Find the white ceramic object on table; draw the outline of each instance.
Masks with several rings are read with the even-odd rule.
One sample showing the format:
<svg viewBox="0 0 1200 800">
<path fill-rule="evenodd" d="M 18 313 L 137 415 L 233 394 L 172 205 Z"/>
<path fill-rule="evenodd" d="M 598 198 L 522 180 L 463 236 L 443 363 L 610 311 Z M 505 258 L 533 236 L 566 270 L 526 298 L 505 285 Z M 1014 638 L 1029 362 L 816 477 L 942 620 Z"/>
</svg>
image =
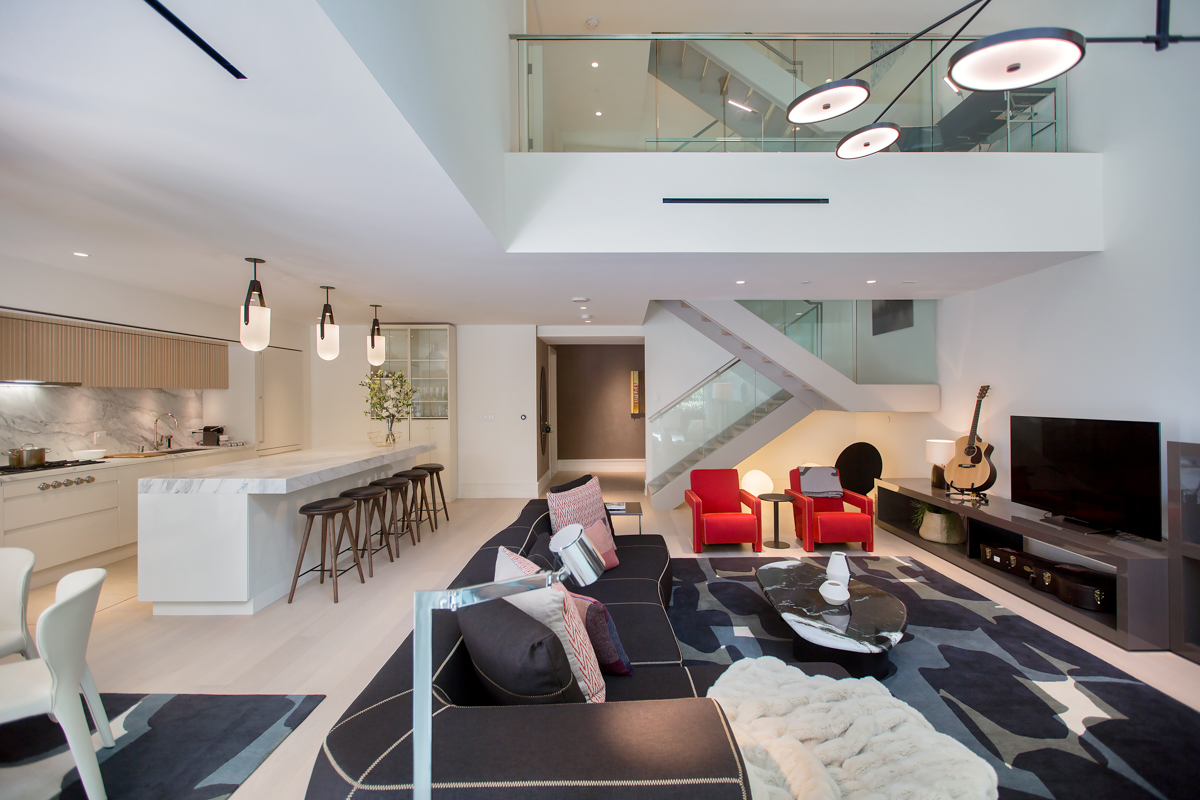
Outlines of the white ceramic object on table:
<svg viewBox="0 0 1200 800">
<path fill-rule="evenodd" d="M 850 596 L 847 584 L 840 581 L 830 580 L 826 580 L 819 588 L 819 592 L 826 602 L 832 605 L 842 605 L 848 602 Z"/>
<path fill-rule="evenodd" d="M 828 580 L 841 582 L 844 585 L 848 585 L 850 578 L 850 574 L 845 552 L 835 551 L 830 556 L 826 571 L 826 575 Z"/>
<path fill-rule="evenodd" d="M 86 450 L 71 450 L 72 459 L 81 460 L 93 460 L 103 458 L 107 452 L 106 449 L 90 449 Z"/>
</svg>

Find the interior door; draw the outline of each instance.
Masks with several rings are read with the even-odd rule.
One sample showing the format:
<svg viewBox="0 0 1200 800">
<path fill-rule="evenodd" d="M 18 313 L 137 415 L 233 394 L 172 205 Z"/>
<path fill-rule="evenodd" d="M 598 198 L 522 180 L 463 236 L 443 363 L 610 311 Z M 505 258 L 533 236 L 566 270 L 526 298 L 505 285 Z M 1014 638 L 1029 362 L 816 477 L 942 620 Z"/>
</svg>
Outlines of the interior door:
<svg viewBox="0 0 1200 800">
<path fill-rule="evenodd" d="M 549 469 L 552 477 L 557 473 L 557 426 L 557 358 L 555 349 L 551 346 L 548 350 L 548 422 L 550 427 L 549 440 Z"/>
</svg>

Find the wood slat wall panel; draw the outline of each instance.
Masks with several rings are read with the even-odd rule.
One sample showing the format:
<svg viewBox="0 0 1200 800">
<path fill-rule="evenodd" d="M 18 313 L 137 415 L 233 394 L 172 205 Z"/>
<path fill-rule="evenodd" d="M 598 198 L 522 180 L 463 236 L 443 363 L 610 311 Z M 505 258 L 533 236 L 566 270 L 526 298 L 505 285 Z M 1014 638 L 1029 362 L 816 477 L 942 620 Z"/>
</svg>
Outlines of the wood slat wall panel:
<svg viewBox="0 0 1200 800">
<path fill-rule="evenodd" d="M 78 383 L 85 387 L 228 389 L 228 345 L 224 342 L 153 332 L 145 332 L 91 323 L 0 313 L 0 380 L 31 380 Z"/>
</svg>

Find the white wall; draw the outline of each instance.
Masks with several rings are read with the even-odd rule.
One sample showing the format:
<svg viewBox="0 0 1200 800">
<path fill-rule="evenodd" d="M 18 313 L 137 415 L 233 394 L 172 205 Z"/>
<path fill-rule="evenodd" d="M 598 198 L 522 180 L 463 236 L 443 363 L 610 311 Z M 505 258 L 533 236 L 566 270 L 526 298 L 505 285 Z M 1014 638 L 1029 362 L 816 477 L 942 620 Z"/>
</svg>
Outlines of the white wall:
<svg viewBox="0 0 1200 800">
<path fill-rule="evenodd" d="M 536 327 L 532 325 L 496 326 L 461 326 L 457 326 L 458 432 L 459 496 L 468 498 L 497 497 L 534 498 L 538 493 L 536 434 Z"/>
<path fill-rule="evenodd" d="M 311 419 L 313 447 L 330 447 L 364 445 L 368 444 L 368 430 L 381 429 L 363 414 L 366 409 L 366 389 L 357 385 L 365 379 L 370 368 L 366 358 L 366 338 L 370 327 L 363 325 L 339 325 L 340 355 L 332 361 L 325 361 L 316 354 L 316 324 L 308 326 L 309 350 L 308 366 L 311 373 Z"/>
<path fill-rule="evenodd" d="M 391 0 L 317 0 L 494 236 L 503 240 L 505 211 L 503 154 L 510 149 L 515 103 L 514 75 L 515 49 L 507 34 L 524 32 L 524 3 L 519 0 L 458 0 L 454 2 L 395 2 Z"/>
<path fill-rule="evenodd" d="M 1103 157 L 1089 153 L 938 153 L 887 153 L 849 163 L 830 153 L 763 154 L 623 153 L 508 153 L 507 170 L 509 252 L 684 253 L 1018 253 L 1099 251 L 1103 245 L 1100 195 Z M 827 205 L 664 205 L 663 197 L 782 197 L 829 198 Z"/>
<path fill-rule="evenodd" d="M 1005 496 L 1009 489 L 1008 418 L 1012 414 L 1160 421 L 1163 440 L 1200 441 L 1200 371 L 1197 366 L 1200 236 L 1200 161 L 1191 135 L 1200 123 L 1195 77 L 1200 71 L 1200 47 L 1178 44 L 1158 54 L 1149 46 L 1095 45 L 1071 76 L 1069 112 L 1072 148 L 1104 152 L 1105 251 L 1074 262 L 939 302 L 939 366 L 944 402 L 939 419 L 954 427 L 968 427 L 978 385 L 991 384 L 992 392 L 984 403 L 980 434 L 995 445 L 1000 478 L 995 491 Z M 1135 114 L 1113 113 L 1113 97 L 1138 96 Z"/>
</svg>

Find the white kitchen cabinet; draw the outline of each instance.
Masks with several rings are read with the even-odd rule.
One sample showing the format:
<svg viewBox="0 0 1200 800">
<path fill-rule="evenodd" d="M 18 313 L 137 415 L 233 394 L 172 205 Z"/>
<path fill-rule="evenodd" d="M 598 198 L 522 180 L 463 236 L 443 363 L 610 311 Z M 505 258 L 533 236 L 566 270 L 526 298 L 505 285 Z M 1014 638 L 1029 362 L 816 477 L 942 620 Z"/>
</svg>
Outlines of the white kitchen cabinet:
<svg viewBox="0 0 1200 800">
<path fill-rule="evenodd" d="M 390 372 L 402 370 L 415 390 L 413 414 L 407 421 L 397 423 L 397 428 L 406 432 L 408 441 L 416 443 L 434 442 L 438 448 L 427 460 L 443 464 L 446 468 L 441 477 L 448 502 L 457 498 L 457 432 L 456 327 L 448 325 L 434 325 L 384 326 L 387 359 L 381 369 Z"/>
<path fill-rule="evenodd" d="M 303 377 L 304 353 L 294 350 L 269 347 L 257 354 L 256 379 L 256 410 L 257 448 L 260 456 L 300 449 L 303 423 Z"/>
<path fill-rule="evenodd" d="M 4 482 L 0 490 L 3 496 L 4 546 L 30 549 L 36 556 L 36 569 L 41 570 L 115 548 L 119 542 L 119 495 L 117 470 L 81 468 L 64 474 L 43 475 Z"/>
</svg>

